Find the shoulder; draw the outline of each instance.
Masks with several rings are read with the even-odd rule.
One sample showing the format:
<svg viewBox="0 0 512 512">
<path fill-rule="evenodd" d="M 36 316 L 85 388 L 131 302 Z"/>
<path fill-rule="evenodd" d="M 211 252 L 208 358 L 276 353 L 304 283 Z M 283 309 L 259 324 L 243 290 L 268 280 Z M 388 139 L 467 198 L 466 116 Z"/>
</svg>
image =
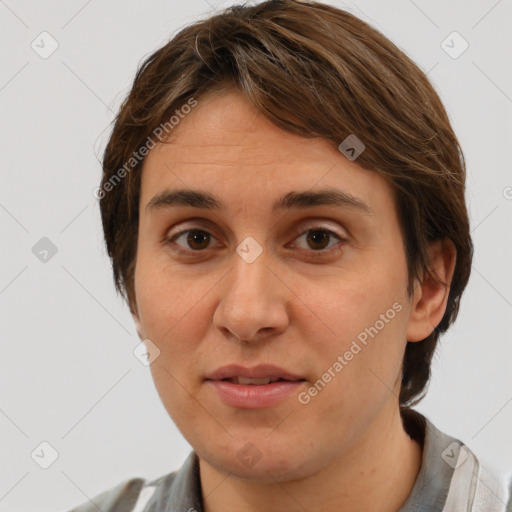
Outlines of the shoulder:
<svg viewBox="0 0 512 512">
<path fill-rule="evenodd" d="M 443 462 L 451 468 L 451 476 L 443 511 L 459 510 L 463 509 L 473 512 L 510 512 L 512 508 L 512 501 L 511 497 L 512 483 L 511 474 L 499 471 L 490 463 L 482 459 L 462 441 L 442 433 L 430 424 L 430 428 L 436 430 L 439 435 L 436 443 Z"/>
<path fill-rule="evenodd" d="M 427 509 L 431 512 L 450 512 L 462 510 L 474 512 L 512 512 L 511 492 L 512 488 L 511 475 L 496 471 L 493 466 L 480 458 L 462 441 L 441 431 L 424 416 L 415 411 L 409 411 L 403 418 L 407 433 L 422 446 L 422 461 L 419 473 L 410 495 L 400 512 L 409 512 Z"/>
<path fill-rule="evenodd" d="M 497 470 L 493 465 L 483 462 L 472 452 L 466 447 L 467 452 L 469 453 L 468 462 L 472 459 L 473 463 L 468 466 L 474 470 L 470 473 L 466 466 L 465 470 L 467 482 L 472 477 L 471 499 L 472 507 L 470 512 L 512 512 L 512 474 Z M 459 473 L 459 482 L 454 478 L 453 486 L 453 494 L 463 486 L 463 471 L 461 466 L 455 469 L 455 474 Z M 464 461 L 465 466 L 469 465 Z"/>
<path fill-rule="evenodd" d="M 141 512 L 147 509 L 152 510 L 201 510 L 201 493 L 199 473 L 199 464 L 197 455 L 192 451 L 179 470 L 164 475 L 151 480 L 140 478 L 133 478 L 125 480 L 110 489 L 106 490 L 69 511 L 68 512 L 123 512 Z"/>
<path fill-rule="evenodd" d="M 168 485 L 172 483 L 176 473 L 175 472 L 160 477 L 152 481 L 137 477 L 124 480 L 113 487 L 104 491 L 76 507 L 67 512 L 98 512 L 99 509 L 103 512 L 127 512 L 143 510 L 144 506 L 150 499 L 158 488 L 163 484 Z"/>
</svg>

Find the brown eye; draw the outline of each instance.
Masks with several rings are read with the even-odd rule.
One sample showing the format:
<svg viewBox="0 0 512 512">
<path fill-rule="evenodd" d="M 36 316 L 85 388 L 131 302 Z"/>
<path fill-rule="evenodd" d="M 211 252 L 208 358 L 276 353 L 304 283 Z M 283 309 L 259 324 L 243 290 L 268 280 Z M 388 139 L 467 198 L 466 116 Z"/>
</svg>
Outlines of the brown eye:
<svg viewBox="0 0 512 512">
<path fill-rule="evenodd" d="M 328 252 L 336 246 L 336 242 L 342 242 L 346 240 L 331 230 L 323 228 L 312 228 L 301 233 L 296 239 L 297 240 L 304 238 L 307 246 L 295 243 L 292 246 L 308 250 L 311 252 L 319 251 Z"/>
<path fill-rule="evenodd" d="M 196 251 L 200 251 L 208 248 L 211 241 L 212 236 L 207 232 L 203 230 L 195 229 L 183 231 L 172 238 L 171 242 L 176 242 L 180 239 L 185 238 L 185 246 L 179 243 L 177 244 L 186 249 L 191 249 Z"/>
<path fill-rule="evenodd" d="M 307 241 L 313 249 L 317 250 L 324 249 L 328 244 L 329 240 L 331 237 L 329 233 L 325 230 L 310 230 L 308 235 L 306 238 Z"/>
</svg>

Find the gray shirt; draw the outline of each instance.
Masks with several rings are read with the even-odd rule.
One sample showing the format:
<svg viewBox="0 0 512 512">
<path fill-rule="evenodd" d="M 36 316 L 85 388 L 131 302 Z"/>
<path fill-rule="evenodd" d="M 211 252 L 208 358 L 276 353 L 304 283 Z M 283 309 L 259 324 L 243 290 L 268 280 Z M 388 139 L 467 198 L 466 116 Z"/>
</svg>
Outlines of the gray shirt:
<svg viewBox="0 0 512 512">
<path fill-rule="evenodd" d="M 462 512 L 473 510 L 473 503 L 479 500 L 475 495 L 476 477 L 468 479 L 473 481 L 466 493 L 461 486 L 455 490 L 450 487 L 455 468 L 459 468 L 469 456 L 474 462 L 474 467 L 478 468 L 479 464 L 473 453 L 460 441 L 440 431 L 427 419 L 416 412 L 412 416 L 413 424 L 403 423 L 410 436 L 418 441 L 423 447 L 421 467 L 416 481 L 408 498 L 398 512 L 442 512 L 445 508 Z M 117 512 L 203 512 L 198 458 L 193 450 L 179 470 L 150 481 L 140 478 L 129 479 L 98 495 L 70 512 Z M 509 490 L 502 494 L 491 492 L 484 502 L 484 508 L 474 508 L 476 510 L 512 512 L 512 483 L 508 483 Z M 452 496 L 448 499 L 449 491 Z"/>
</svg>

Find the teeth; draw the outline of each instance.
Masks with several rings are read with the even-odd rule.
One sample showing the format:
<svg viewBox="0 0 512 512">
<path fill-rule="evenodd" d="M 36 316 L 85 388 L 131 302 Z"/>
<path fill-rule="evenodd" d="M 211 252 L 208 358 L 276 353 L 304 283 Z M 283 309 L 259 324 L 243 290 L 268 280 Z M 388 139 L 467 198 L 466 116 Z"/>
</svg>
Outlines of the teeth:
<svg viewBox="0 0 512 512">
<path fill-rule="evenodd" d="M 244 385 L 262 385 L 267 384 L 278 381 L 279 377 L 252 378 L 248 378 L 240 376 L 233 378 L 233 382 L 237 384 Z"/>
</svg>

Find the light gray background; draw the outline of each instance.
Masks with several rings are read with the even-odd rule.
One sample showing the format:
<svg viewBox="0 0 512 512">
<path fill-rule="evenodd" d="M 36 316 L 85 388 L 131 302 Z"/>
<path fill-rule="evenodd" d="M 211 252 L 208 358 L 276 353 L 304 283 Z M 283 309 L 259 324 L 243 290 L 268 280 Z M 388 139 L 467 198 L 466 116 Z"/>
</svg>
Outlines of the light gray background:
<svg viewBox="0 0 512 512">
<path fill-rule="evenodd" d="M 139 341 L 127 308 L 115 294 L 108 260 L 103 245 L 98 205 L 92 193 L 100 178 L 100 159 L 114 115 L 127 92 L 140 61 L 167 41 L 178 29 L 235 1 L 191 0 L 30 2 L 26 0 L 0 0 L 2 71 L 0 77 L 2 183 L 0 189 L 1 250 L 0 295 L 2 322 L 0 408 L 1 462 L 0 511 L 64 511 L 131 476 L 153 478 L 179 468 L 190 449 L 162 407 L 148 371 L 131 353 Z M 446 106 L 465 153 L 468 166 L 468 199 L 476 251 L 473 272 L 457 323 L 443 339 L 433 366 L 433 378 L 428 396 L 419 408 L 440 428 L 464 441 L 484 459 L 503 471 L 512 469 L 512 350 L 510 322 L 512 315 L 512 176 L 511 172 L 512 70 L 510 65 L 512 4 L 510 0 L 399 0 L 392 2 L 369 0 L 354 3 L 330 1 L 370 22 L 408 53 L 428 74 Z M 470 46 L 457 60 L 450 57 L 440 44 L 452 31 L 458 31 Z M 30 46 L 43 30 L 49 32 L 60 46 L 48 59 L 42 59 Z M 48 469 L 42 469 L 30 456 L 43 440 L 51 444 L 60 455 Z M 43 264 L 31 250 L 42 237 L 48 237 L 58 248 L 57 254 Z"/>
</svg>

